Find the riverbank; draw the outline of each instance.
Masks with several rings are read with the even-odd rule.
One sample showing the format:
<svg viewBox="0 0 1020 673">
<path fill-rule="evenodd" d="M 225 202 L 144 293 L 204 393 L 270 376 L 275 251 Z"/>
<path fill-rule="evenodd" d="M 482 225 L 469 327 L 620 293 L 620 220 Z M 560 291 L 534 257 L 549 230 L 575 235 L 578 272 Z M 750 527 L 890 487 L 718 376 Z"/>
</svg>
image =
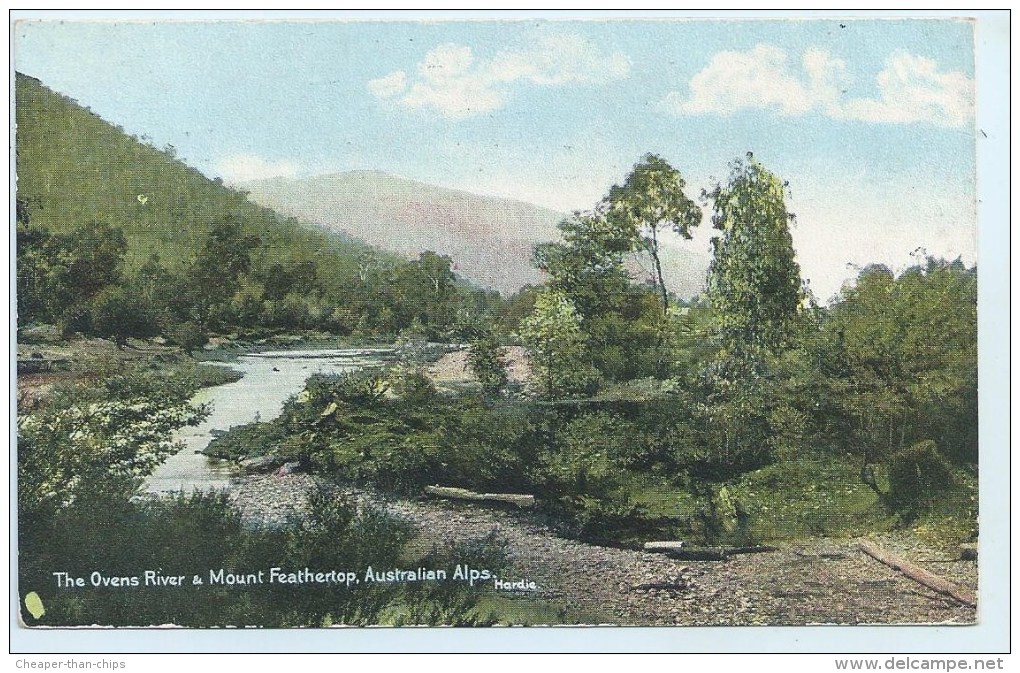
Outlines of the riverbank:
<svg viewBox="0 0 1020 673">
<path fill-rule="evenodd" d="M 863 554 L 853 540 L 809 539 L 788 544 L 774 552 L 736 556 L 725 562 L 681 562 L 659 554 L 597 546 L 563 538 L 533 515 L 430 500 L 394 499 L 372 490 L 351 488 L 347 491 L 362 504 L 375 506 L 413 524 L 417 530 L 416 544 L 424 548 L 469 542 L 494 534 L 506 543 L 508 553 L 519 575 L 510 579 L 535 582 L 534 599 L 551 600 L 600 624 L 687 625 L 746 625 L 974 623 L 976 612 L 909 580 Z M 284 525 L 304 513 L 306 492 L 319 481 L 310 474 L 246 476 L 232 481 L 229 491 L 231 501 L 251 525 Z M 924 545 L 908 533 L 884 534 L 879 542 L 944 576 L 951 565 L 942 562 L 946 553 Z M 951 579 L 974 591 L 977 587 L 977 562 L 953 562 Z"/>
</svg>

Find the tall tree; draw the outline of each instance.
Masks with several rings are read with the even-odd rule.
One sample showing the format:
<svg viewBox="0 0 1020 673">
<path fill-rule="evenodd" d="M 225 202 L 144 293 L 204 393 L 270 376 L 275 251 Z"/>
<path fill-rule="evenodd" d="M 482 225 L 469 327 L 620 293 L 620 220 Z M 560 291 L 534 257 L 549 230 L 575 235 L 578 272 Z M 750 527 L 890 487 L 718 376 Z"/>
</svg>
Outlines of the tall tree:
<svg viewBox="0 0 1020 673">
<path fill-rule="evenodd" d="M 718 185 L 705 195 L 714 202 L 713 226 L 721 234 L 712 238 L 713 258 L 709 272 L 708 293 L 717 317 L 717 329 L 729 348 L 778 350 L 788 339 L 803 296 L 799 266 L 796 261 L 790 231 L 793 214 L 789 213 L 785 204 L 787 185 L 748 153 L 747 159 L 734 161 L 728 184 Z"/>
<path fill-rule="evenodd" d="M 533 314 L 523 321 L 521 327 L 521 337 L 532 353 L 532 365 L 537 371 L 545 387 L 545 393 L 550 398 L 562 393 L 569 393 L 581 386 L 586 372 L 590 371 L 590 366 L 586 367 L 583 362 L 585 339 L 581 326 L 581 317 L 572 303 L 562 292 L 547 290 L 537 296 Z"/>
<path fill-rule="evenodd" d="M 613 186 L 606 200 L 609 218 L 619 219 L 620 223 L 628 230 L 635 246 L 648 252 L 654 264 L 656 283 L 661 298 L 663 314 L 668 312 L 668 291 L 664 281 L 660 256 L 660 238 L 663 231 L 668 229 L 687 239 L 692 238 L 691 229 L 699 225 L 703 215 L 698 205 L 684 194 L 685 182 L 679 172 L 660 156 L 648 153 L 633 169 L 622 186 Z"/>
</svg>

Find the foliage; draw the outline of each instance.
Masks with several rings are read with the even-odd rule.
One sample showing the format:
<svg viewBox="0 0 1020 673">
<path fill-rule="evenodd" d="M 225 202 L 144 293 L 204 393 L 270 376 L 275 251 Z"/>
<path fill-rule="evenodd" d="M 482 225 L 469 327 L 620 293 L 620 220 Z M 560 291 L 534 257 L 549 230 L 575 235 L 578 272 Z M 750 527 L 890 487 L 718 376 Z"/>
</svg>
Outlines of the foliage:
<svg viewBox="0 0 1020 673">
<path fill-rule="evenodd" d="M 581 327 L 581 318 L 571 301 L 564 294 L 550 289 L 537 297 L 533 314 L 523 321 L 521 327 L 521 337 L 532 353 L 532 366 L 538 373 L 538 378 L 545 394 L 548 398 L 579 393 L 591 388 L 595 374 L 591 366 L 584 362 L 585 339 Z"/>
<path fill-rule="evenodd" d="M 784 198 L 787 186 L 749 154 L 746 161 L 735 161 L 727 185 L 719 185 L 704 195 L 713 201 L 713 227 L 722 233 L 712 239 L 713 257 L 709 272 L 708 294 L 714 308 L 718 331 L 725 345 L 776 350 L 786 344 L 790 336 L 791 325 L 802 299 L 800 272 L 796 262 L 789 227 L 793 217 L 786 209 Z"/>
<path fill-rule="evenodd" d="M 111 338 L 120 346 L 124 345 L 129 337 L 145 338 L 158 335 L 158 327 L 149 309 L 134 295 L 124 287 L 110 286 L 99 292 L 90 302 L 87 332 L 92 335 Z"/>
<path fill-rule="evenodd" d="M 701 223 L 702 215 L 700 208 L 684 194 L 685 182 L 678 171 L 662 158 L 653 154 L 647 154 L 633 169 L 622 186 L 614 186 L 606 199 L 611 216 L 619 217 L 631 230 L 634 242 L 647 251 L 653 260 L 663 313 L 667 314 L 669 307 L 668 293 L 663 277 L 659 251 L 660 245 L 659 238 L 662 230 L 667 228 L 686 239 L 692 238 L 691 229 Z"/>
<path fill-rule="evenodd" d="M 197 424 L 206 411 L 191 404 L 192 385 L 188 381 L 165 376 L 155 371 L 112 373 L 96 387 L 78 385 L 57 393 L 30 413 L 18 417 L 18 492 L 20 513 L 29 520 L 68 506 L 86 494 L 105 494 L 124 497 L 134 492 L 142 478 L 181 447 L 172 438 L 172 432 L 184 426 Z"/>
<path fill-rule="evenodd" d="M 920 514 L 933 508 L 937 500 L 953 487 L 953 478 L 952 467 L 945 458 L 940 455 L 934 441 L 926 440 L 898 451 L 888 458 L 888 473 L 889 487 L 888 500 L 891 507 L 911 519 L 915 518 Z"/>
<path fill-rule="evenodd" d="M 499 340 L 491 329 L 483 329 L 471 339 L 468 357 L 469 364 L 476 378 L 482 386 L 483 391 L 487 396 L 496 397 L 503 390 L 509 381 L 508 366 L 503 347 Z"/>
<path fill-rule="evenodd" d="M 921 440 L 934 439 L 941 453 L 959 464 L 971 464 L 977 461 L 977 269 L 966 269 L 962 263 L 928 258 L 897 276 L 885 267 L 874 266 L 863 269 L 856 282 L 828 312 L 807 347 L 818 366 L 818 399 L 824 403 L 817 411 L 833 437 L 844 438 L 841 448 L 860 456 L 863 465 L 881 462 L 884 458 Z"/>
</svg>

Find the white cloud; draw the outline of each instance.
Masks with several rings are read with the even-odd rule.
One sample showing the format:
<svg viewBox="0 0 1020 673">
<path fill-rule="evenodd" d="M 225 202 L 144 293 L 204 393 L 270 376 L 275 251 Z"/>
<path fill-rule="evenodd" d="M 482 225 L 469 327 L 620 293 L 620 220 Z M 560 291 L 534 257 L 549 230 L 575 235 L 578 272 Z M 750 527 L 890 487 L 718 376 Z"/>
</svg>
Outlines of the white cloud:
<svg viewBox="0 0 1020 673">
<path fill-rule="evenodd" d="M 899 51 L 890 56 L 885 67 L 876 77 L 881 98 L 873 99 L 862 98 L 849 101 L 842 107 L 846 118 L 872 122 L 901 123 L 925 122 L 940 126 L 957 127 L 965 125 L 973 117 L 974 95 L 973 82 L 963 74 L 958 72 L 941 73 L 935 61 L 905 52 Z"/>
<path fill-rule="evenodd" d="M 396 71 L 384 77 L 369 81 L 367 85 L 371 93 L 379 98 L 390 98 L 403 92 L 407 85 L 407 80 L 406 73 L 402 71 Z"/>
<path fill-rule="evenodd" d="M 227 183 L 236 184 L 259 180 L 282 177 L 294 177 L 298 171 L 298 167 L 295 162 L 284 160 L 275 162 L 271 162 L 259 156 L 248 154 L 241 154 L 225 157 L 216 163 L 215 170 Z"/>
<path fill-rule="evenodd" d="M 717 53 L 705 68 L 693 76 L 688 85 L 689 93 L 671 92 L 664 99 L 663 108 L 676 115 L 729 114 L 748 109 L 769 109 L 786 116 L 799 116 L 817 110 L 833 118 L 882 123 L 927 123 L 955 128 L 966 124 L 973 115 L 973 81 L 960 72 L 940 72 L 935 61 L 902 51 L 893 54 L 875 78 L 880 96 L 876 98 L 848 98 L 845 94 L 851 82 L 846 63 L 822 49 L 810 48 L 803 53 L 798 67 L 792 64 L 785 50 L 769 45 L 760 44 L 746 52 L 725 51 Z"/>
<path fill-rule="evenodd" d="M 400 105 L 412 109 L 432 108 L 450 119 L 459 119 L 496 110 L 504 106 L 512 93 L 512 85 L 523 82 L 538 86 L 561 86 L 573 84 L 597 84 L 626 77 L 630 69 L 629 60 L 621 53 L 604 53 L 593 43 L 577 35 L 545 36 L 524 49 L 500 51 L 490 60 L 477 62 L 470 47 L 450 43 L 437 46 L 428 52 L 417 68 L 417 75 L 409 86 L 405 73 L 399 70 L 367 83 L 369 91 L 378 98 L 396 100 Z"/>
</svg>

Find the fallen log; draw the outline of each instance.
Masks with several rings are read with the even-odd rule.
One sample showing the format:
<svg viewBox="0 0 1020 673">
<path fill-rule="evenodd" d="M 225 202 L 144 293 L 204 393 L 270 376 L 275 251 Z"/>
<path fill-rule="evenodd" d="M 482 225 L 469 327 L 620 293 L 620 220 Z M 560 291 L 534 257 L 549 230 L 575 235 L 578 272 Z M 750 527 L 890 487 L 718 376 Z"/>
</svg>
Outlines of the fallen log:
<svg viewBox="0 0 1020 673">
<path fill-rule="evenodd" d="M 737 547 L 689 547 L 682 541 L 657 541 L 644 543 L 644 550 L 649 552 L 662 553 L 679 560 L 706 561 L 724 560 L 731 555 L 768 552 L 777 551 L 776 547 L 764 545 L 757 545 Z"/>
<path fill-rule="evenodd" d="M 433 486 L 428 486 L 424 489 L 426 494 L 442 498 L 467 501 L 508 503 L 523 508 L 530 508 L 535 506 L 535 499 L 534 495 L 520 494 L 486 493 L 478 493 L 465 489 L 453 487 Z"/>
<path fill-rule="evenodd" d="M 898 571 L 910 579 L 929 588 L 940 594 L 948 596 L 967 607 L 976 607 L 976 596 L 971 592 L 953 583 L 890 553 L 867 540 L 859 539 L 858 546 L 864 553 L 887 566 Z"/>
</svg>

